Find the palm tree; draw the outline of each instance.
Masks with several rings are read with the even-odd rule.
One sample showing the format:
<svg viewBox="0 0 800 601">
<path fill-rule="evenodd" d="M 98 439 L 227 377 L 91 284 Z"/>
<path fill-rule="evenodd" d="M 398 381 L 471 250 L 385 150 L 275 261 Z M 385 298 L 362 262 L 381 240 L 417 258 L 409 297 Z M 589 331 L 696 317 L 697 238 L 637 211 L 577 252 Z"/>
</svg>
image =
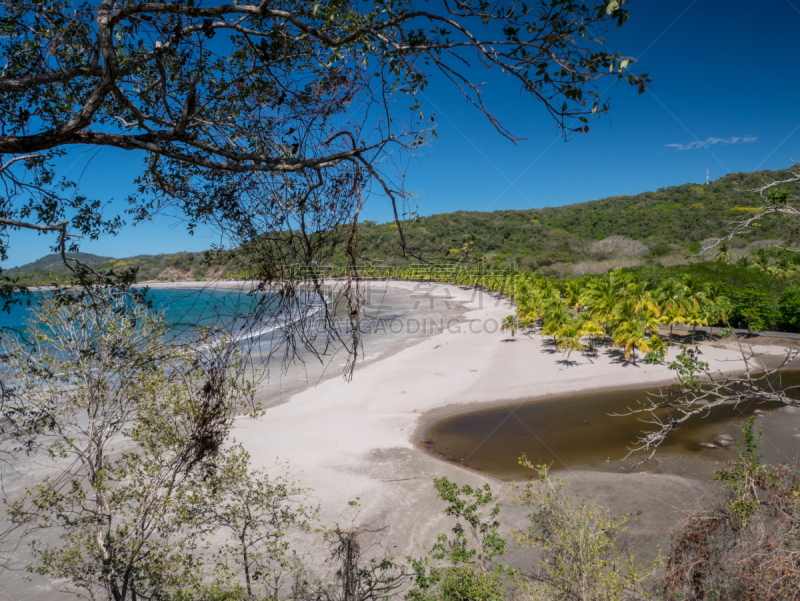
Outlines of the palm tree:
<svg viewBox="0 0 800 601">
<path fill-rule="evenodd" d="M 589 307 L 589 312 L 593 320 L 604 327 L 608 326 L 612 320 L 615 309 L 619 301 L 624 295 L 624 290 L 629 282 L 628 278 L 618 270 L 611 272 L 605 277 L 589 284 L 582 298 L 582 303 Z"/>
<path fill-rule="evenodd" d="M 775 261 L 774 265 L 767 269 L 773 276 L 784 279 L 787 279 L 792 276 L 795 270 L 792 264 L 786 256 L 782 256 Z"/>
<path fill-rule="evenodd" d="M 697 326 L 702 326 L 706 325 L 707 321 L 698 309 L 693 309 L 692 312 L 687 315 L 685 324 L 693 327 L 692 334 L 691 343 L 694 344 L 696 331 Z"/>
<path fill-rule="evenodd" d="M 724 289 L 718 284 L 711 284 L 706 286 L 706 290 L 705 295 L 707 300 L 707 304 L 701 312 L 702 315 L 710 325 L 710 334 L 713 334 L 713 323 L 719 320 L 727 324 L 730 311 L 732 310 L 732 306 L 728 299 L 724 293 Z"/>
<path fill-rule="evenodd" d="M 575 349 L 585 354 L 585 348 L 581 341 L 582 336 L 580 332 L 581 322 L 577 321 L 568 322 L 562 325 L 556 337 L 558 350 L 565 350 L 568 358 Z"/>
<path fill-rule="evenodd" d="M 590 344 L 590 348 L 596 358 L 597 355 L 596 338 L 603 338 L 606 334 L 604 329 L 597 323 L 587 319 L 582 322 L 579 332 L 580 336 L 585 336 L 589 338 Z"/>
<path fill-rule="evenodd" d="M 625 296 L 632 305 L 634 314 L 639 314 L 646 311 L 651 311 L 657 318 L 660 314 L 661 310 L 656 293 L 649 289 L 647 282 L 632 282 L 626 287 Z"/>
<path fill-rule="evenodd" d="M 770 258 L 769 253 L 766 249 L 760 248 L 752 251 L 754 258 L 755 267 L 759 268 L 760 270 L 765 271 L 768 267 L 770 263 Z"/>
<path fill-rule="evenodd" d="M 714 261 L 724 264 L 731 264 L 733 261 L 734 255 L 729 249 L 727 245 L 723 243 L 719 247 L 718 254 L 714 257 Z"/>
<path fill-rule="evenodd" d="M 691 301 L 689 300 L 686 287 L 680 282 L 674 279 L 668 279 L 661 285 L 657 291 L 656 296 L 663 310 L 662 323 L 670 326 L 669 343 L 671 345 L 673 333 L 673 327 L 676 325 L 681 325 L 685 323 L 684 315 L 691 308 Z"/>
<path fill-rule="evenodd" d="M 583 290 L 582 290 L 580 282 L 574 280 L 567 282 L 564 292 L 564 299 L 567 305 L 577 312 L 582 304 L 581 298 Z"/>
<path fill-rule="evenodd" d="M 518 319 L 513 315 L 508 315 L 503 321 L 501 327 L 501 331 L 509 330 L 513 338 L 517 330 L 518 324 Z"/>
<path fill-rule="evenodd" d="M 672 309 L 664 312 L 661 318 L 661 323 L 664 325 L 668 325 L 670 329 L 668 343 L 671 346 L 673 334 L 673 327 L 676 325 L 685 325 L 686 321 L 684 312 L 676 309 Z"/>
<path fill-rule="evenodd" d="M 634 365 L 636 365 L 636 347 L 643 352 L 649 352 L 650 348 L 648 343 L 647 334 L 651 332 L 657 331 L 659 325 L 658 320 L 652 313 L 644 313 L 634 316 L 632 320 L 621 322 L 615 331 L 614 338 L 614 347 L 620 346 L 625 348 L 625 358 L 629 359 L 632 353 Z"/>
<path fill-rule="evenodd" d="M 542 336 L 553 336 L 554 340 L 556 340 L 561 328 L 566 322 L 568 317 L 562 306 L 555 306 L 545 311 L 543 318 L 544 323 L 541 332 Z"/>
<path fill-rule="evenodd" d="M 682 283 L 686 297 L 691 306 L 691 309 L 699 310 L 708 302 L 707 295 L 706 297 L 707 286 L 696 277 L 688 274 L 685 274 L 682 279 Z"/>
</svg>

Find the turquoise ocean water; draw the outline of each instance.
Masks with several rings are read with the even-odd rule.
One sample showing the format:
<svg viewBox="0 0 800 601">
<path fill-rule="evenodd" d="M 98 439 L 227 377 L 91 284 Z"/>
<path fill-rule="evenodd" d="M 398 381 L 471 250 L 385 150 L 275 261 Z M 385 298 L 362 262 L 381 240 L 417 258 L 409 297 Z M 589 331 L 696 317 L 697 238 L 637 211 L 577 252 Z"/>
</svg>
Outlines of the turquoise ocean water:
<svg viewBox="0 0 800 601">
<path fill-rule="evenodd" d="M 229 330 L 239 330 L 246 329 L 255 335 L 282 323 L 281 316 L 274 316 L 265 323 L 255 323 L 254 315 L 268 312 L 269 304 L 277 304 L 277 299 L 271 293 L 250 295 L 237 290 L 187 289 L 171 289 L 151 288 L 147 293 L 154 309 L 164 311 L 167 322 L 173 335 L 183 337 L 200 327 L 223 327 Z M 0 327 L 11 328 L 22 331 L 26 326 L 26 322 L 30 317 L 29 307 L 37 304 L 40 292 L 32 295 L 18 296 L 20 302 L 10 306 L 10 312 L 0 312 Z"/>
</svg>

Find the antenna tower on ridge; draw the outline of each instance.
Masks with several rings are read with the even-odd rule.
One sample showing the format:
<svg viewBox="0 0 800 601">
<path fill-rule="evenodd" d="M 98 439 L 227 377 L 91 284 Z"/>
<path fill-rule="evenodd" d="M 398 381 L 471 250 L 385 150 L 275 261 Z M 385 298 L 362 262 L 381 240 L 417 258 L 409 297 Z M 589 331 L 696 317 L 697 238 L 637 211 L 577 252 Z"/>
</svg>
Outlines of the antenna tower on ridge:
<svg viewBox="0 0 800 601">
<path fill-rule="evenodd" d="M 707 175 L 705 184 L 708 185 L 709 185 L 709 169 L 707 166 Z"/>
</svg>

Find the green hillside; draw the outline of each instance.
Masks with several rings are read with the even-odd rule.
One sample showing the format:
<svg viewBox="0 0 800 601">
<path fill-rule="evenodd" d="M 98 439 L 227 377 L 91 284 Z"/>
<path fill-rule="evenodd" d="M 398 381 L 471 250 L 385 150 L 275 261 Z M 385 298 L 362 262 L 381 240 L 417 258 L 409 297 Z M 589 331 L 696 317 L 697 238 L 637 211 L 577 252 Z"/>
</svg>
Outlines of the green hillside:
<svg viewBox="0 0 800 601">
<path fill-rule="evenodd" d="M 406 226 L 408 244 L 428 252 L 445 251 L 450 248 L 459 249 L 473 234 L 476 238 L 475 249 L 478 254 L 505 257 L 531 268 L 544 267 L 558 263 L 572 264 L 584 261 L 604 261 L 616 259 L 655 259 L 671 255 L 675 261 L 689 252 L 699 250 L 697 243 L 724 233 L 728 224 L 752 214 L 751 209 L 764 203 L 757 195 L 738 191 L 763 185 L 763 177 L 789 177 L 789 172 L 762 172 L 730 174 L 708 185 L 688 184 L 665 188 L 632 196 L 616 196 L 578 204 L 520 211 L 458 212 L 417 218 Z M 365 254 L 377 259 L 391 256 L 396 247 L 396 225 L 367 222 L 362 225 L 362 249 Z M 780 232 L 779 223 L 764 222 L 750 237 L 733 240 L 731 245 L 742 253 L 756 241 L 777 238 Z M 615 236 L 623 236 L 629 240 L 617 240 L 604 244 L 599 242 Z"/>
<path fill-rule="evenodd" d="M 630 196 L 618 196 L 565 206 L 526 210 L 502 210 L 490 212 L 456 212 L 413 218 L 404 224 L 406 239 L 413 249 L 429 257 L 458 257 L 462 251 L 471 252 L 474 257 L 558 273 L 569 271 L 577 275 L 603 272 L 612 267 L 623 267 L 646 263 L 672 265 L 694 260 L 690 255 L 699 250 L 701 241 L 724 234 L 729 223 L 747 217 L 763 201 L 757 195 L 738 191 L 762 186 L 765 178 L 788 178 L 789 172 L 761 172 L 730 174 L 708 185 L 686 184 Z M 223 277 L 233 271 L 230 255 L 182 252 L 168 255 L 141 255 L 120 260 L 82 253 L 76 256 L 96 270 L 107 270 L 138 266 L 140 280 L 180 280 Z M 360 252 L 364 261 L 386 264 L 402 264 L 408 261 L 400 258 L 397 225 L 365 222 L 360 225 Z M 67 274 L 58 255 L 49 255 L 33 263 L 4 271 L 4 275 L 35 283 Z M 749 237 L 735 239 L 729 244 L 736 258 L 747 257 L 765 241 L 779 237 L 780 223 L 765 221 Z M 336 262 L 345 264 L 342 255 Z"/>
<path fill-rule="evenodd" d="M 142 255 L 120 259 L 99 256 L 86 253 L 67 253 L 68 257 L 75 258 L 99 273 L 106 273 L 113 270 L 119 272 L 130 267 L 138 267 L 138 281 L 159 280 L 174 281 L 222 277 L 227 268 L 227 263 L 216 253 L 214 259 L 210 259 L 205 252 L 181 252 L 172 254 Z M 39 283 L 70 275 L 64 266 L 60 254 L 50 254 L 34 262 L 15 268 L 3 270 L 3 276 L 18 280 L 22 283 Z"/>
</svg>

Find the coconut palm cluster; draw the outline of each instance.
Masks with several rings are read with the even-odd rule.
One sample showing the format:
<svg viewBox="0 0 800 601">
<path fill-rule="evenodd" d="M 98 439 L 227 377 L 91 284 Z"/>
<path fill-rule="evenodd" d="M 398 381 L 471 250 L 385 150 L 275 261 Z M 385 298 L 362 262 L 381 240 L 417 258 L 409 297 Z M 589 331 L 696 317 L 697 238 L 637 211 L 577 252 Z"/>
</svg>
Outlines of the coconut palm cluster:
<svg viewBox="0 0 800 601">
<path fill-rule="evenodd" d="M 717 284 L 708 284 L 688 274 L 675 278 L 667 278 L 655 285 L 641 279 L 634 273 L 622 270 L 614 270 L 602 275 L 569 280 L 545 276 L 540 272 L 500 272 L 471 269 L 456 272 L 427 267 L 394 269 L 382 276 L 421 281 L 434 281 L 481 288 L 493 295 L 508 297 L 516 306 L 516 314 L 510 315 L 503 321 L 502 328 L 515 335 L 518 330 L 527 334 L 537 333 L 549 339 L 568 356 L 575 351 L 581 352 L 591 361 L 600 346 L 623 349 L 626 359 L 635 362 L 637 349 L 649 360 L 660 360 L 672 340 L 674 326 L 692 327 L 692 343 L 698 327 L 726 324 L 734 306 Z M 665 342 L 658 333 L 661 327 L 669 327 L 669 335 Z"/>
<path fill-rule="evenodd" d="M 776 247 L 775 248 L 765 249 L 761 248 L 755 249 L 751 252 L 752 260 L 745 257 L 739 260 L 738 264 L 742 266 L 750 266 L 772 275 L 773 277 L 785 279 L 793 279 L 800 276 L 800 253 L 786 251 L 786 249 Z M 724 248 L 715 259 L 723 262 L 720 258 L 724 255 L 728 248 Z"/>
<path fill-rule="evenodd" d="M 615 270 L 599 277 L 563 281 L 543 276 L 537 273 L 522 273 L 514 280 L 513 297 L 517 308 L 516 318 L 521 329 L 537 331 L 544 337 L 552 337 L 558 348 L 569 354 L 577 350 L 587 356 L 596 355 L 599 344 L 608 341 L 612 348 L 623 348 L 626 358 L 636 362 L 636 350 L 658 357 L 672 340 L 673 327 L 677 325 L 693 326 L 693 336 L 697 326 L 705 326 L 726 321 L 731 305 L 717 287 L 707 285 L 688 274 L 679 279 L 666 279 L 656 286 L 640 280 L 632 273 Z M 661 326 L 670 327 L 669 342 L 663 341 L 658 332 Z"/>
</svg>

